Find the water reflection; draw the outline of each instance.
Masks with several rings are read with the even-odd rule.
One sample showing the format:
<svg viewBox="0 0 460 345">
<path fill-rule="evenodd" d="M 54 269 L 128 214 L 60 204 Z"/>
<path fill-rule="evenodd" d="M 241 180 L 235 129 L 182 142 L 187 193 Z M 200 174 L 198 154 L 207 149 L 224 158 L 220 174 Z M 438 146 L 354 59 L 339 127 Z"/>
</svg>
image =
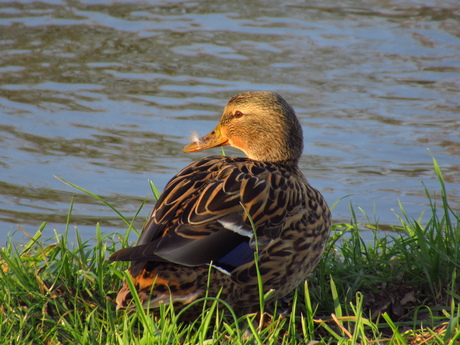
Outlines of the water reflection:
<svg viewBox="0 0 460 345">
<path fill-rule="evenodd" d="M 295 107 L 303 125 L 306 143 L 301 165 L 311 183 L 323 192 L 330 204 L 347 195 L 353 195 L 339 204 L 333 212 L 337 222 L 349 219 L 349 202 L 359 205 L 383 224 L 398 223 L 391 209 L 397 209 L 400 199 L 410 217 L 417 218 L 427 205 L 421 180 L 430 191 L 439 191 L 427 147 L 431 150 L 443 169 L 453 209 L 460 209 L 460 146 L 459 57 L 460 39 L 458 6 L 455 2 L 435 1 L 429 7 L 422 1 L 381 1 L 370 4 L 350 0 L 339 4 L 334 1 L 286 2 L 275 0 L 263 4 L 251 3 L 242 8 L 239 3 L 202 1 L 193 3 L 178 1 L 146 2 L 20 2 L 0 3 L 1 47 L 0 62 L 0 168 L 0 234 L 4 235 L 19 224 L 32 234 L 44 220 L 50 222 L 49 233 L 63 231 L 71 198 L 77 194 L 71 224 L 78 226 L 88 238 L 94 233 L 94 222 L 102 222 L 103 231 L 123 230 L 126 226 L 107 207 L 58 181 L 52 175 L 58 175 L 107 199 L 131 219 L 144 199 L 151 195 L 147 180 L 152 179 L 160 189 L 174 173 L 203 154 L 184 154 L 181 150 L 193 128 L 203 135 L 214 127 L 226 102 L 232 95 L 245 90 L 271 90 L 279 92 Z M 140 228 L 153 203 L 151 197 L 135 225 Z M 229 148 L 228 154 L 240 154 Z"/>
</svg>

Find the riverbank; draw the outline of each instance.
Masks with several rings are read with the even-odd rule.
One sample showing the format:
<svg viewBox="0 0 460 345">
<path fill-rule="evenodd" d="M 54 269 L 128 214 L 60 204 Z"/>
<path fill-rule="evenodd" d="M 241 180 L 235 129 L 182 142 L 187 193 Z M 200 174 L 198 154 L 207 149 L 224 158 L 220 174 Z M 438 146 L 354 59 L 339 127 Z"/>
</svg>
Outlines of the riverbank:
<svg viewBox="0 0 460 345">
<path fill-rule="evenodd" d="M 68 243 L 68 234 L 73 231 L 68 221 L 65 233 L 46 239 L 42 237 L 45 222 L 26 245 L 14 245 L 10 239 L 0 253 L 0 344 L 212 344 L 216 343 L 255 344 L 458 344 L 460 337 L 460 219 L 459 211 L 450 209 L 441 171 L 434 160 L 434 167 L 440 183 L 439 195 L 435 197 L 427 192 L 430 205 L 428 221 L 424 224 L 406 217 L 403 207 L 398 211 L 401 225 L 393 228 L 391 232 L 382 232 L 378 223 L 370 219 L 365 223 L 357 223 L 356 213 L 363 210 L 350 208 L 350 222 L 335 225 L 324 256 L 311 277 L 297 289 L 291 301 L 282 301 L 274 308 L 261 305 L 262 311 L 269 311 L 261 321 L 259 312 L 239 317 L 223 303 L 217 301 L 195 322 L 182 325 L 172 310 L 166 306 L 152 315 L 143 310 L 116 312 L 114 299 L 128 264 L 107 261 L 108 256 L 120 247 L 127 246 L 130 231 L 103 235 L 100 226 L 96 225 L 94 239 L 83 241 L 76 230 L 75 243 Z M 363 240 L 362 231 L 373 231 L 373 241 Z M 71 203 L 68 220 L 74 207 Z"/>
</svg>

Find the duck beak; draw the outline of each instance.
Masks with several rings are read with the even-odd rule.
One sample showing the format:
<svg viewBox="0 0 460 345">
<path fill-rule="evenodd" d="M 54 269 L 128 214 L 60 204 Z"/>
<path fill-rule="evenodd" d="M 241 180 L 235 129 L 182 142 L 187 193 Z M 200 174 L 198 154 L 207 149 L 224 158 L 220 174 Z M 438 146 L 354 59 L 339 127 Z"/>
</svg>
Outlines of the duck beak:
<svg viewBox="0 0 460 345">
<path fill-rule="evenodd" d="M 228 138 L 222 134 L 221 125 L 219 124 L 214 130 L 207 135 L 185 146 L 183 150 L 185 152 L 199 152 L 211 148 L 221 146 L 229 145 Z"/>
</svg>

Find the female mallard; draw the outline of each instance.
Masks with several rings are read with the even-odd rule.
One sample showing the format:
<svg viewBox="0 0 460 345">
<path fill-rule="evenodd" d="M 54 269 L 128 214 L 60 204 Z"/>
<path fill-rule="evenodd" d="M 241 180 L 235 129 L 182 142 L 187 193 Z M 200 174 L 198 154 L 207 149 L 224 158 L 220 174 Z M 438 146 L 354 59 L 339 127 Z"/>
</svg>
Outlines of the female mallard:
<svg viewBox="0 0 460 345">
<path fill-rule="evenodd" d="M 109 260 L 132 261 L 129 271 L 144 308 L 155 308 L 172 300 L 177 310 L 203 296 L 219 296 L 237 309 L 259 303 L 258 280 L 254 252 L 258 249 L 258 267 L 265 292 L 273 289 L 268 302 L 285 296 L 304 280 L 318 262 L 323 252 L 330 231 L 331 217 L 329 209 L 321 194 L 308 183 L 298 166 L 303 147 L 302 129 L 293 109 L 281 96 L 273 92 L 243 92 L 230 99 L 216 128 L 208 135 L 186 146 L 184 152 L 196 152 L 217 146 L 230 145 L 246 153 L 247 158 L 208 156 L 186 167 L 170 180 L 155 206 L 150 219 L 142 231 L 137 246 L 116 251 Z M 117 297 L 118 307 L 131 307 L 132 293 L 125 282 Z"/>
</svg>

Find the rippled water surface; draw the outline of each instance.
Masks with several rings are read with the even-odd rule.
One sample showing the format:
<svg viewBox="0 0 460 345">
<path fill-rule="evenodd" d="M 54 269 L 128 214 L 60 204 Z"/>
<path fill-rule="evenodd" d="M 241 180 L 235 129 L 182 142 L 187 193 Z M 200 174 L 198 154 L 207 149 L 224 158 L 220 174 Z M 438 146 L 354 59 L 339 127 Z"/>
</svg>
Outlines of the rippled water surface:
<svg viewBox="0 0 460 345">
<path fill-rule="evenodd" d="M 330 204 L 343 197 L 332 213 L 336 223 L 350 219 L 349 204 L 357 205 L 384 224 L 398 224 L 394 211 L 400 200 L 409 216 L 417 218 L 427 207 L 424 185 L 432 193 L 439 191 L 428 148 L 443 169 L 452 208 L 460 209 L 460 4 L 456 1 L 323 1 L 187 1 L 111 1 L 0 1 L 0 239 L 20 227 L 33 234 L 43 221 L 47 221 L 46 234 L 63 233 L 70 202 L 76 196 L 70 223 L 87 238 L 94 236 L 97 221 L 105 233 L 126 228 L 117 215 L 106 206 L 57 180 L 57 175 L 108 200 L 128 218 L 132 218 L 145 198 L 150 197 L 135 225 L 139 229 L 154 203 L 148 182 L 151 178 L 160 190 L 179 169 L 205 155 L 220 153 L 219 148 L 191 155 L 181 152 L 193 129 L 204 135 L 214 127 L 227 100 L 234 94 L 248 90 L 270 90 L 279 92 L 295 107 L 304 129 L 305 147 L 301 165 L 310 182 L 322 192 Z M 228 155 L 238 155 L 238 150 L 226 149 Z"/>
</svg>

